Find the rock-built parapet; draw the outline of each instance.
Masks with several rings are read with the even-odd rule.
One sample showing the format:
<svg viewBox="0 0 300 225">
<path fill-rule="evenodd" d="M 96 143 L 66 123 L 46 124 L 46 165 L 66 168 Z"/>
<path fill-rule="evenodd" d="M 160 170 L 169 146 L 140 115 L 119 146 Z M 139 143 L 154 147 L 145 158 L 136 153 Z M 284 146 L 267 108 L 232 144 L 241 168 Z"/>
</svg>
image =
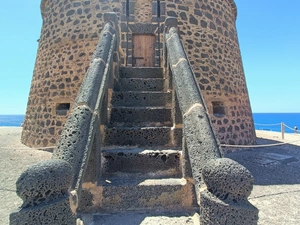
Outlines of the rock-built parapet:
<svg viewBox="0 0 300 225">
<path fill-rule="evenodd" d="M 246 84 L 239 47 L 235 23 L 237 13 L 235 4 L 233 0 L 162 0 L 158 1 L 146 0 L 60 0 L 56 1 L 42 0 L 41 7 L 43 24 L 30 92 L 22 136 L 22 142 L 29 146 L 36 147 L 56 145 L 58 139 L 87 69 L 104 23 L 103 18 L 104 12 L 116 12 L 120 22 L 120 55 L 121 65 L 133 66 L 132 41 L 134 34 L 140 34 L 155 35 L 155 66 L 160 66 L 162 57 L 163 45 L 162 37 L 164 22 L 167 16 L 177 17 L 179 32 L 203 95 L 215 129 L 221 143 L 234 144 L 251 144 L 255 142 L 255 135 L 251 109 Z"/>
</svg>

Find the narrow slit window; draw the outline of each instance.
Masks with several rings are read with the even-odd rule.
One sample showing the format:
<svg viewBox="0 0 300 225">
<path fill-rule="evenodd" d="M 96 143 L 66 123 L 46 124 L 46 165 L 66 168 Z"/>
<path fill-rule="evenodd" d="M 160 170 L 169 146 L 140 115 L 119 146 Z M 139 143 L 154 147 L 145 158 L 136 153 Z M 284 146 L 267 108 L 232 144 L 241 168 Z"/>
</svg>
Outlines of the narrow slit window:
<svg viewBox="0 0 300 225">
<path fill-rule="evenodd" d="M 157 18 L 160 18 L 161 14 L 160 9 L 160 0 L 157 0 Z"/>
<path fill-rule="evenodd" d="M 126 17 L 128 20 L 129 16 L 129 0 L 126 0 Z"/>
<path fill-rule="evenodd" d="M 225 115 L 225 107 L 223 102 L 219 101 L 216 101 L 212 102 L 213 111 L 213 115 L 219 117 L 221 117 Z"/>
<path fill-rule="evenodd" d="M 56 115 L 64 116 L 67 115 L 68 111 L 70 108 L 70 103 L 58 103 L 56 106 Z"/>
</svg>

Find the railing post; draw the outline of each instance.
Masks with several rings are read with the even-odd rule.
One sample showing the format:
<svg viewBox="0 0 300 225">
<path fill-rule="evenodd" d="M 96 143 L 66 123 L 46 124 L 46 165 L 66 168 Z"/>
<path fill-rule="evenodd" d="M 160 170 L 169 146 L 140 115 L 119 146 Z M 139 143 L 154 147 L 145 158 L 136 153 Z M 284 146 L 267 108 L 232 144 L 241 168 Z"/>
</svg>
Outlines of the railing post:
<svg viewBox="0 0 300 225">
<path fill-rule="evenodd" d="M 284 135 L 285 131 L 284 123 L 282 121 L 281 125 L 281 129 L 282 139 L 284 139 Z"/>
</svg>

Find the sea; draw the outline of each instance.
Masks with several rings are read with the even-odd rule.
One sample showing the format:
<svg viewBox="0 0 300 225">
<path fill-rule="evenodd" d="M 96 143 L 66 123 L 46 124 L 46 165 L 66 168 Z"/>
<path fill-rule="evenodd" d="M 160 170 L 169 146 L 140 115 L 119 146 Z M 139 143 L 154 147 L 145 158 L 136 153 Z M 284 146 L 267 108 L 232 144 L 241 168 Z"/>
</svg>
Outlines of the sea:
<svg viewBox="0 0 300 225">
<path fill-rule="evenodd" d="M 282 123 L 284 124 L 285 132 L 288 133 L 294 133 L 294 129 L 295 125 L 300 131 L 300 113 L 253 113 L 254 124 L 256 130 L 263 130 L 280 132 L 281 130 Z M 22 124 L 24 120 L 24 115 L 0 115 L 0 126 L 13 126 L 20 127 Z"/>
<path fill-rule="evenodd" d="M 25 115 L 0 115 L 0 126 L 9 126 L 20 127 L 24 121 L 24 119 Z"/>
<path fill-rule="evenodd" d="M 300 113 L 253 113 L 253 118 L 256 131 L 257 130 L 263 130 L 281 132 L 281 125 L 283 122 L 284 126 L 284 132 L 287 133 L 293 133 L 295 132 L 294 128 L 297 127 L 298 131 L 300 130 Z"/>
</svg>

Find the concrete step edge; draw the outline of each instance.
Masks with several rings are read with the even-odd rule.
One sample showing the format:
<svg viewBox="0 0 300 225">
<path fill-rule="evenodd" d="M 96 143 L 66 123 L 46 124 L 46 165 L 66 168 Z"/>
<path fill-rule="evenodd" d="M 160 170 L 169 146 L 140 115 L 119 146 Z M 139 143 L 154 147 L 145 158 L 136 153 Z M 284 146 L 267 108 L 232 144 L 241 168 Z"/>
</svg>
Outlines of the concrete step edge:
<svg viewBox="0 0 300 225">
<path fill-rule="evenodd" d="M 157 186 L 155 187 L 164 186 L 184 186 L 187 184 L 187 180 L 184 178 L 168 178 L 140 179 L 120 179 L 116 177 L 114 179 L 113 177 L 109 180 L 101 180 L 98 184 L 98 186 L 103 186 L 107 187 L 112 186 L 116 187 L 127 186 L 127 187 L 134 186 Z"/>
</svg>

